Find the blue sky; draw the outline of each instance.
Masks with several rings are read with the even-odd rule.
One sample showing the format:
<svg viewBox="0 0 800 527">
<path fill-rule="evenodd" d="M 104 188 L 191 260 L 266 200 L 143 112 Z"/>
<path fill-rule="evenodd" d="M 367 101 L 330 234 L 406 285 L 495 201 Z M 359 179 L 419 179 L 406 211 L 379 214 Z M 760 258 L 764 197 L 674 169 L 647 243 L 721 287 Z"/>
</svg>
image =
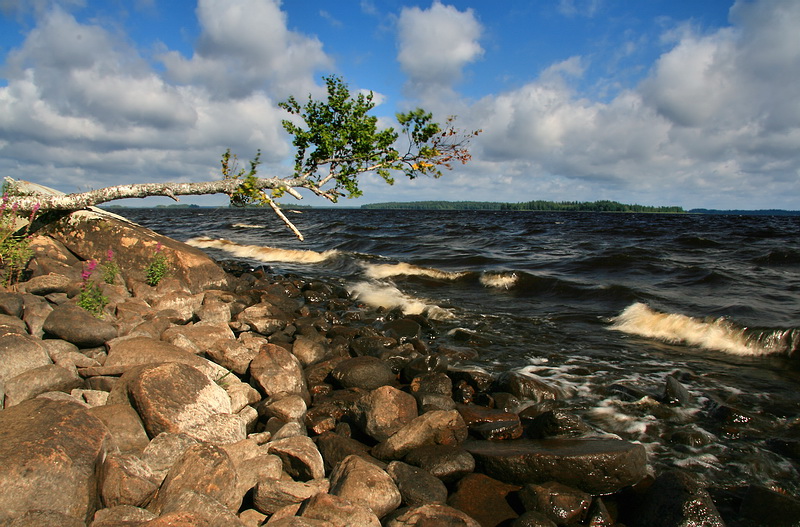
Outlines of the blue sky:
<svg viewBox="0 0 800 527">
<path fill-rule="evenodd" d="M 437 1 L 365 0 L 331 1 L 311 0 L 0 0 L 0 175 L 31 180 L 69 193 L 122 183 L 217 179 L 220 154 L 228 147 L 246 160 L 260 148 L 264 153 L 263 176 L 288 174 L 292 146 L 279 123 L 285 116 L 276 104 L 291 95 L 321 94 L 322 75 L 341 74 L 353 90 L 373 90 L 377 95 L 376 115 L 389 126 L 394 112 L 422 106 L 441 119 L 454 114 L 463 128 L 484 130 L 472 144 L 473 161 L 437 179 L 398 180 L 391 188 L 371 175 L 363 179 L 364 197 L 341 204 L 434 199 L 500 201 L 608 199 L 632 203 L 717 208 L 800 208 L 800 2 L 789 0 L 647 0 Z M 220 196 L 183 199 L 190 203 L 223 204 Z M 143 204 L 166 203 L 154 197 Z M 323 204 L 309 195 L 308 204 Z"/>
</svg>

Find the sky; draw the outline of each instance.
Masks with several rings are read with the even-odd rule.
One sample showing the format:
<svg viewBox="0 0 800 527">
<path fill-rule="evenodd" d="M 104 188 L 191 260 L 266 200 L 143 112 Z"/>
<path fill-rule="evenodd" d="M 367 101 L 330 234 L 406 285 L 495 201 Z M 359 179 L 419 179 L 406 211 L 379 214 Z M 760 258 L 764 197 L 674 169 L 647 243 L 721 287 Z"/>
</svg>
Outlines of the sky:
<svg viewBox="0 0 800 527">
<path fill-rule="evenodd" d="M 220 155 L 228 148 L 246 162 L 262 149 L 261 176 L 289 176 L 293 154 L 291 140 L 280 124 L 288 116 L 277 104 L 291 97 L 324 96 L 324 75 L 341 75 L 352 91 L 372 91 L 378 104 L 373 111 L 382 126 L 392 126 L 396 112 L 423 107 L 441 121 L 454 114 L 461 129 L 483 131 L 469 146 L 474 159 L 439 178 L 398 179 L 393 187 L 369 174 L 362 179 L 363 198 L 341 201 L 346 207 L 385 201 L 454 200 L 517 202 L 536 200 L 569 201 L 612 200 L 646 205 L 728 209 L 800 209 L 800 2 L 793 0 L 501 0 L 338 0 L 0 0 L 0 175 L 31 181 L 70 193 L 129 183 L 206 181 L 220 178 Z M 225 196 L 183 197 L 181 203 L 227 204 Z M 167 197 L 119 202 L 128 206 L 168 204 Z M 323 205 L 321 199 L 307 194 L 304 204 Z"/>
</svg>

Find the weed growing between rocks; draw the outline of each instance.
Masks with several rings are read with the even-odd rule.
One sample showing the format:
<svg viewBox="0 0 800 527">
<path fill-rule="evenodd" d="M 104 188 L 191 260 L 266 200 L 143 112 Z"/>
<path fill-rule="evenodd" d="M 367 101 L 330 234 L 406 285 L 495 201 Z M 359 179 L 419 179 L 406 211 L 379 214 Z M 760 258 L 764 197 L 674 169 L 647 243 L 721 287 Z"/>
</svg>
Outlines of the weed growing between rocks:
<svg viewBox="0 0 800 527">
<path fill-rule="evenodd" d="M 156 252 L 146 270 L 146 283 L 149 285 L 154 287 L 158 285 L 168 272 L 167 259 L 163 252 L 161 243 L 157 243 Z"/>
<path fill-rule="evenodd" d="M 33 254 L 29 247 L 30 235 L 30 227 L 39 209 L 38 204 L 34 208 L 28 219 L 28 224 L 20 234 L 18 226 L 17 204 L 9 205 L 9 194 L 5 192 L 0 205 L 0 272 L 2 272 L 2 285 L 6 286 L 20 281 L 22 274 Z"/>
<path fill-rule="evenodd" d="M 92 258 L 87 264 L 81 275 L 82 281 L 82 286 L 78 298 L 77 305 L 89 312 L 96 317 L 101 318 L 105 307 L 108 303 L 108 298 L 104 296 L 100 287 L 91 277 L 98 265 L 97 261 Z"/>
<path fill-rule="evenodd" d="M 109 284 L 113 284 L 120 273 L 120 269 L 118 265 L 114 260 L 114 253 L 112 249 L 108 249 L 105 261 L 101 265 L 102 277 L 105 283 Z"/>
</svg>

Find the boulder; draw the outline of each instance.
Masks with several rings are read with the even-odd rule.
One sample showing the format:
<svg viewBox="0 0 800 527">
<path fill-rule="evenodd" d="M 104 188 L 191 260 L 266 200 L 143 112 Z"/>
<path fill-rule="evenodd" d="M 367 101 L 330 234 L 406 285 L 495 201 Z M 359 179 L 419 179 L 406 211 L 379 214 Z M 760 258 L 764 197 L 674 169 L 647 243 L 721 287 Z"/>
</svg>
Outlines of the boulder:
<svg viewBox="0 0 800 527">
<path fill-rule="evenodd" d="M 5 408 L 9 407 L 47 392 L 54 391 L 69 393 L 74 389 L 83 386 L 83 380 L 78 376 L 76 371 L 53 364 L 48 364 L 24 372 L 5 382 Z"/>
<path fill-rule="evenodd" d="M 498 391 L 508 392 L 518 397 L 538 402 L 546 400 L 555 400 L 561 398 L 562 395 L 559 389 L 545 382 L 540 378 L 534 374 L 515 371 L 505 373 L 498 378 L 496 382 Z"/>
<path fill-rule="evenodd" d="M 263 302 L 248 307 L 236 316 L 236 320 L 245 330 L 249 329 L 263 335 L 268 336 L 284 328 L 291 320 L 288 314 L 278 307 L 267 302 Z"/>
<path fill-rule="evenodd" d="M 9 524 L 3 524 L 8 527 L 51 527 L 55 526 L 64 527 L 85 527 L 86 523 L 81 520 L 59 512 L 44 510 L 29 511 L 18 517 Z"/>
<path fill-rule="evenodd" d="M 526 510 L 539 512 L 552 521 L 560 525 L 577 523 L 584 519 L 592 502 L 590 494 L 552 481 L 541 484 L 526 484 L 519 493 L 519 497 Z"/>
<path fill-rule="evenodd" d="M 122 453 L 141 453 L 149 444 L 149 438 L 142 422 L 136 411 L 128 404 L 112 404 L 94 407 L 87 410 L 88 413 L 100 419 L 110 432 L 114 444 Z"/>
<path fill-rule="evenodd" d="M 205 443 L 199 443 L 188 448 L 170 469 L 154 500 L 148 506 L 148 510 L 160 515 L 165 507 L 183 495 L 184 491 L 190 491 L 205 495 L 215 500 L 232 511 L 238 510 L 244 496 L 237 484 L 237 475 L 234 463 L 226 451 L 221 447 Z"/>
<path fill-rule="evenodd" d="M 646 474 L 646 452 L 642 445 L 616 439 L 559 439 L 537 440 L 519 439 L 517 440 L 496 442 L 475 440 L 466 441 L 462 446 L 474 456 L 479 470 L 492 477 L 514 484 L 539 483 L 554 481 L 594 494 L 613 493 L 625 487 L 639 482 Z"/>
<path fill-rule="evenodd" d="M 250 364 L 250 374 L 257 387 L 265 394 L 269 396 L 286 395 L 299 395 L 309 404 L 310 398 L 305 377 L 300 362 L 287 350 L 272 343 L 263 345 L 259 352 Z"/>
<path fill-rule="evenodd" d="M 413 396 L 396 388 L 386 385 L 375 389 L 360 400 L 357 404 L 359 415 L 358 423 L 365 433 L 377 441 L 384 441 L 418 416 L 416 400 Z"/>
<path fill-rule="evenodd" d="M 422 469 L 400 461 L 391 461 L 386 470 L 397 486 L 402 498 L 402 503 L 410 507 L 432 503 L 445 503 L 448 495 L 447 489 L 443 482 L 426 471 Z"/>
<path fill-rule="evenodd" d="M 101 374 L 113 375 L 123 373 L 136 366 L 151 364 L 172 362 L 186 364 L 198 369 L 211 379 L 217 380 L 227 374 L 227 370 L 204 358 L 182 349 L 177 346 L 149 337 L 141 336 L 137 337 L 116 339 L 108 343 L 109 352 L 102 368 L 87 369 L 81 373 L 92 374 Z"/>
<path fill-rule="evenodd" d="M 107 429 L 100 420 L 92 416 L 79 403 L 38 398 L 26 401 L 0 412 L 0 483 L 0 522 L 13 519 L 33 510 L 53 511 L 87 522 L 99 507 L 97 492 L 99 468 L 106 454 L 111 437 Z"/>
<path fill-rule="evenodd" d="M 103 504 L 107 507 L 126 505 L 137 507 L 145 507 L 158 488 L 154 480 L 152 473 L 144 462 L 133 454 L 110 454 L 103 464 L 100 479 L 100 494 Z"/>
<path fill-rule="evenodd" d="M 147 464 L 153 474 L 156 481 L 161 482 L 166 476 L 169 470 L 186 451 L 191 447 L 199 443 L 197 440 L 185 434 L 174 434 L 165 432 L 160 434 L 150 441 L 142 453 L 141 457 Z"/>
<path fill-rule="evenodd" d="M 331 527 L 349 527 L 353 526 L 366 527 L 381 527 L 380 521 L 373 511 L 367 507 L 359 504 L 353 503 L 348 500 L 332 494 L 324 493 L 318 493 L 302 503 L 296 514 L 303 520 L 318 520 L 322 522 L 309 524 Z M 286 523 L 287 526 L 294 526 L 296 523 Z M 304 525 L 302 522 L 296 525 Z"/>
<path fill-rule="evenodd" d="M 325 477 L 324 464 L 321 454 L 311 439 L 306 436 L 296 436 L 274 441 L 267 444 L 267 452 L 279 457 L 283 463 L 284 471 L 294 479 L 304 481 L 319 479 Z"/>
<path fill-rule="evenodd" d="M 13 333 L 0 335 L 0 363 L 2 367 L 0 371 L 0 384 L 4 383 L 20 374 L 35 368 L 52 364 L 46 348 L 39 340 L 29 336 Z"/>
<path fill-rule="evenodd" d="M 131 525 L 139 525 L 149 521 L 155 519 L 156 515 L 151 512 L 141 508 L 127 505 L 122 505 L 98 510 L 90 527 L 128 527 Z"/>
<path fill-rule="evenodd" d="M 381 386 L 392 384 L 396 380 L 396 376 L 386 362 L 376 357 L 368 356 L 363 356 L 346 359 L 340 362 L 333 368 L 331 375 L 336 382 L 343 388 L 358 388 L 366 390 L 373 390 Z"/>
<path fill-rule="evenodd" d="M 330 484 L 329 480 L 323 479 L 311 480 L 307 482 L 300 482 L 291 480 L 271 479 L 264 479 L 259 481 L 253 494 L 253 504 L 256 509 L 264 514 L 271 515 L 287 505 L 298 504 L 317 494 L 328 491 Z"/>
<path fill-rule="evenodd" d="M 390 475 L 385 471 L 357 455 L 351 455 L 342 460 L 334 469 L 330 476 L 330 494 L 336 495 L 349 501 L 369 508 L 380 518 L 399 507 L 401 500 L 400 491 Z"/>
<path fill-rule="evenodd" d="M 7 315 L 18 319 L 22 317 L 23 311 L 23 299 L 21 293 L 15 293 L 0 291 L 0 314 Z"/>
<path fill-rule="evenodd" d="M 224 389 L 213 382 L 198 369 L 183 363 L 171 362 L 144 366 L 130 371 L 120 380 L 127 385 L 127 392 L 132 404 L 141 418 L 150 438 L 164 432 L 178 433 L 183 432 L 190 433 L 192 428 L 199 426 L 216 414 L 231 413 L 230 399 Z"/>
<path fill-rule="evenodd" d="M 420 467 L 446 483 L 452 483 L 473 472 L 476 464 L 473 456 L 461 447 L 449 445 L 428 445 L 413 449 L 406 454 L 405 461 L 410 464 Z"/>
<path fill-rule="evenodd" d="M 161 340 L 175 345 L 189 352 L 197 354 L 201 354 L 218 341 L 232 341 L 235 337 L 233 333 L 226 323 L 225 325 L 202 323 L 183 326 L 176 326 L 169 328 L 162 333 Z"/>
<path fill-rule="evenodd" d="M 725 523 L 721 517 L 708 492 L 696 477 L 686 472 L 674 470 L 666 472 L 658 476 L 640 501 L 639 506 L 630 518 L 626 518 L 625 523 L 634 527 L 657 527 L 699 525 L 706 527 L 724 527 Z"/>
<path fill-rule="evenodd" d="M 508 496 L 521 488 L 516 485 L 512 485 L 502 482 L 480 473 L 474 473 L 466 476 L 457 483 L 455 490 L 448 499 L 447 504 L 452 507 L 462 511 L 476 520 L 482 525 L 498 525 L 515 519 L 518 515 L 511 507 L 508 502 Z"/>
<path fill-rule="evenodd" d="M 381 467 L 386 465 L 370 455 L 368 447 L 362 443 L 349 437 L 345 437 L 336 433 L 327 430 L 316 438 L 316 444 L 323 458 L 326 473 L 330 473 L 337 464 L 350 455 L 356 455 L 360 456 L 368 461 Z"/>
<path fill-rule="evenodd" d="M 300 335 L 295 340 L 292 348 L 292 352 L 300 361 L 304 367 L 317 363 L 325 359 L 328 351 L 326 342 L 313 338 Z"/>
<path fill-rule="evenodd" d="M 398 511 L 398 514 L 392 516 L 385 524 L 386 527 L 413 527 L 436 526 L 461 527 L 482 527 L 480 523 L 465 513 L 459 510 L 444 504 L 433 503 L 429 504 L 421 505 Z"/>
<path fill-rule="evenodd" d="M 400 459 L 413 449 L 425 445 L 441 444 L 448 445 L 456 445 L 464 441 L 467 436 L 467 428 L 461 416 L 456 410 L 450 411 L 432 411 L 417 417 L 386 440 L 373 447 L 372 454 L 379 459 L 388 460 Z"/>
<path fill-rule="evenodd" d="M 227 286 L 228 278 L 223 270 L 201 250 L 161 235 L 114 214 L 94 208 L 90 210 L 77 211 L 45 227 L 45 232 L 83 260 L 100 260 L 113 248 L 115 261 L 121 269 L 123 276 L 144 282 L 146 270 L 157 252 L 163 253 L 167 257 L 169 277 L 175 278 L 193 294 L 211 288 L 217 289 Z"/>
<path fill-rule="evenodd" d="M 74 304 L 64 304 L 55 307 L 45 320 L 43 326 L 44 332 L 72 343 L 81 348 L 88 348 L 100 346 L 117 336 L 117 330 L 111 323 L 98 319 L 82 308 Z"/>
</svg>

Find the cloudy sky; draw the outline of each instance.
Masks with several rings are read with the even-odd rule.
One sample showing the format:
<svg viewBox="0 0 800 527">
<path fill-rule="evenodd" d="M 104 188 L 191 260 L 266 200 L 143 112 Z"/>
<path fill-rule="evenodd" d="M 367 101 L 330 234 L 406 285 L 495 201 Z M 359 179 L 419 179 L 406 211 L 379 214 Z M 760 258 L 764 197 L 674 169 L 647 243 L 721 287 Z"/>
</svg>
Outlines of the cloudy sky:
<svg viewBox="0 0 800 527">
<path fill-rule="evenodd" d="M 286 117 L 276 104 L 291 95 L 321 94 L 322 75 L 340 74 L 353 90 L 372 90 L 380 103 L 374 113 L 388 124 L 395 112 L 423 106 L 441 119 L 457 114 L 460 127 L 484 130 L 472 144 L 473 161 L 437 179 L 398 180 L 392 188 L 370 176 L 363 181 L 364 197 L 344 204 L 437 199 L 519 202 L 538 199 L 591 201 L 605 199 L 652 205 L 678 205 L 688 208 L 800 208 L 800 2 L 793 0 L 552 0 L 454 1 L 371 0 L 0 0 L 0 174 L 75 192 L 121 183 L 218 179 L 219 156 L 228 148 L 246 160 L 261 148 L 264 176 L 287 174 L 293 151 L 279 121 Z M 225 197 L 183 199 L 188 203 L 223 204 Z M 164 203 L 161 198 L 145 200 L 146 205 Z"/>
</svg>

